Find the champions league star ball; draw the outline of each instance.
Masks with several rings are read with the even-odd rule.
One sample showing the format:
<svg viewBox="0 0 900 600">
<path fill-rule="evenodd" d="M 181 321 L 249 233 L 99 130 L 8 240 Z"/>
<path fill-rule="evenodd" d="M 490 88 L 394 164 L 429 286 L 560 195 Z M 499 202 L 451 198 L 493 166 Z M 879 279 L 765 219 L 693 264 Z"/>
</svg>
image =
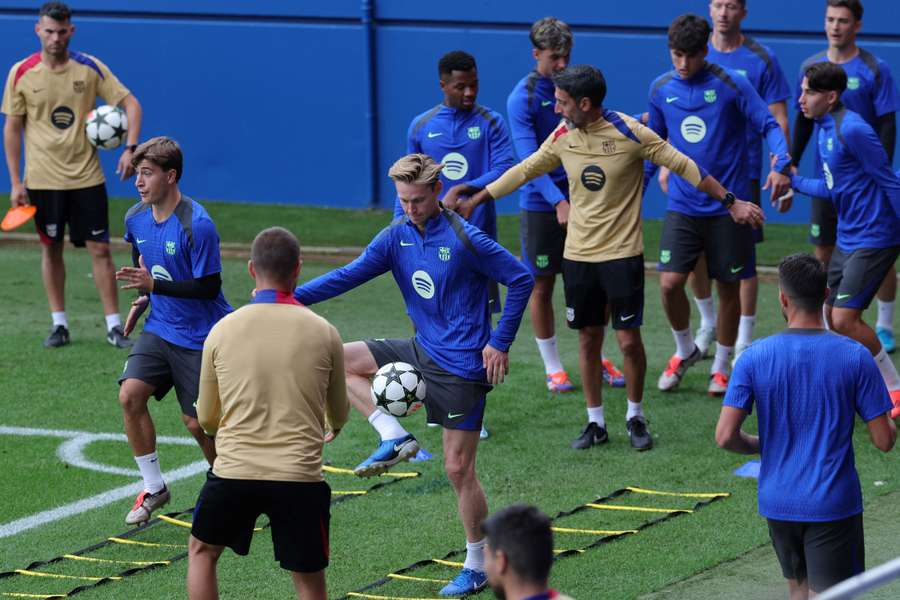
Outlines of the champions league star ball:
<svg viewBox="0 0 900 600">
<path fill-rule="evenodd" d="M 372 381 L 371 394 L 373 401 L 380 410 L 395 417 L 404 417 L 422 407 L 426 392 L 426 384 L 420 372 L 411 365 L 404 362 L 385 363 L 376 373 Z"/>
<path fill-rule="evenodd" d="M 122 144 L 125 139 L 128 126 L 126 113 L 120 108 L 107 105 L 103 105 L 95 109 L 88 114 L 86 122 L 86 132 L 88 139 L 93 146 L 102 149 L 113 149 Z"/>
</svg>

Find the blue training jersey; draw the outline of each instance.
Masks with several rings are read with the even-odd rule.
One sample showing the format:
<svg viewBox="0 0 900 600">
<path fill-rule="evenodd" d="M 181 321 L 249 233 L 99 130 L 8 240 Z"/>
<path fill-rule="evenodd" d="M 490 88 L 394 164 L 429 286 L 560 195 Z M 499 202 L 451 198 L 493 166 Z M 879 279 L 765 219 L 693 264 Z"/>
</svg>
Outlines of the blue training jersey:
<svg viewBox="0 0 900 600">
<path fill-rule="evenodd" d="M 862 248 L 886 248 L 900 245 L 900 181 L 888 161 L 887 154 L 871 126 L 857 113 L 841 107 L 816 120 L 816 140 L 822 179 L 812 179 L 794 175 L 791 184 L 798 191 L 815 197 L 831 199 L 835 206 L 837 217 L 837 244 L 842 250 L 850 252 Z"/>
<path fill-rule="evenodd" d="M 507 127 L 500 114 L 478 104 L 471 110 L 454 109 L 441 104 L 414 118 L 409 128 L 407 138 L 407 153 L 425 153 L 444 165 L 440 177 L 443 187 L 441 197 L 453 186 L 465 183 L 480 189 L 496 179 L 514 164 L 514 160 Z M 469 222 L 486 233 L 493 239 L 497 239 L 496 208 L 492 199 L 479 205 L 469 218 Z M 395 201 L 394 218 L 403 217 L 404 213 L 398 197 Z"/>
<path fill-rule="evenodd" d="M 823 330 L 787 329 L 779 334 L 753 342 L 736 363 L 723 404 L 750 412 L 756 406 L 761 456 L 758 495 L 759 511 L 762 516 L 778 520 L 812 522 L 839 520 L 861 513 L 863 509 L 859 479 L 855 468 L 852 436 L 856 414 L 867 422 L 890 411 L 892 406 L 888 392 L 871 353 L 855 340 Z"/>
<path fill-rule="evenodd" d="M 186 281 L 222 272 L 218 235 L 214 224 L 202 205 L 183 195 L 174 211 L 164 222 L 156 223 L 150 205 L 142 202 L 131 207 L 126 214 L 124 239 L 137 249 L 152 277 L 157 280 Z M 200 351 L 208 334 L 215 323 L 233 310 L 221 291 L 214 300 L 180 298 L 153 293 L 150 294 L 150 313 L 145 322 L 144 329 L 175 345 Z"/>
<path fill-rule="evenodd" d="M 732 52 L 720 52 L 709 42 L 707 60 L 711 62 L 732 70 L 747 78 L 759 95 L 767 105 L 789 100 L 791 93 L 788 81 L 773 51 L 768 47 L 745 35 L 743 44 Z M 750 178 L 755 180 L 760 178 L 762 163 L 762 151 L 761 136 L 748 127 L 748 170 Z"/>
<path fill-rule="evenodd" d="M 295 290 L 295 297 L 307 306 L 329 299 L 389 271 L 397 283 L 416 331 L 416 339 L 434 361 L 447 371 L 470 380 L 485 381 L 482 353 L 486 343 L 505 353 L 512 344 L 533 286 L 533 278 L 526 267 L 495 241 L 451 211 L 444 210 L 426 223 L 424 236 L 405 216 L 396 220 L 376 236 L 361 255 L 351 263 L 307 282 Z M 488 295 L 488 280 L 498 281 L 508 287 L 504 310 L 495 330 L 491 331 Z"/>
<path fill-rule="evenodd" d="M 533 154 L 560 123 L 560 117 L 555 112 L 555 87 L 551 79 L 533 71 L 517 83 L 507 99 L 507 107 L 513 144 L 520 161 Z M 556 204 L 568 198 L 568 182 L 564 168 L 561 166 L 549 173 L 533 179 L 520 188 L 520 209 L 539 212 L 554 212 Z"/>
<path fill-rule="evenodd" d="M 775 170 L 786 173 L 790 161 L 787 142 L 781 129 L 770 113 L 766 104 L 744 76 L 715 64 L 708 63 L 689 80 L 683 79 L 673 70 L 657 78 L 650 86 L 648 126 L 677 149 L 692 159 L 740 199 L 749 199 L 749 183 L 747 129 L 765 137 L 770 148 L 777 156 Z M 694 216 L 717 216 L 729 213 L 720 202 L 698 190 L 674 172 L 669 179 L 669 195 L 667 210 Z M 656 165 L 645 163 L 648 177 L 656 171 Z"/>
</svg>

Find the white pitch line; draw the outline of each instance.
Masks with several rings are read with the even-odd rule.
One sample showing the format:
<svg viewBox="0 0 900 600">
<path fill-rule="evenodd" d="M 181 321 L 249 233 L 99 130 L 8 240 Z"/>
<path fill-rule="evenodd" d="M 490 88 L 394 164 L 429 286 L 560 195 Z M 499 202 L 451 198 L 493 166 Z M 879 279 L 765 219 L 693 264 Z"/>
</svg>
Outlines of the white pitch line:
<svg viewBox="0 0 900 600">
<path fill-rule="evenodd" d="M 92 462 L 84 456 L 83 449 L 89 444 L 95 441 L 127 441 L 126 435 L 119 433 L 97 433 L 81 431 L 0 426 L 0 435 L 54 437 L 68 439 L 57 450 L 57 455 L 65 462 L 81 468 L 115 474 L 130 476 L 140 475 L 138 471 Z M 137 495 L 144 488 L 141 481 L 123 486 L 49 510 L 38 513 L 0 525 L 0 538 L 10 537 L 23 531 L 107 505 L 114 502 Z M 163 478 L 169 483 L 193 476 L 208 469 L 208 464 L 204 459 L 165 473 Z M 196 442 L 188 437 L 159 436 L 156 441 L 161 444 L 192 445 Z"/>
</svg>

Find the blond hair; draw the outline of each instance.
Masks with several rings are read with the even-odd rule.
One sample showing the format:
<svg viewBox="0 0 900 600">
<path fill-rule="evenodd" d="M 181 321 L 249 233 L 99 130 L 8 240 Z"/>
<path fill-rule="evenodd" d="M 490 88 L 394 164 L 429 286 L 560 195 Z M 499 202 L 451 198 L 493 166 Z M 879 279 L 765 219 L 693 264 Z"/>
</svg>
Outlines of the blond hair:
<svg viewBox="0 0 900 600">
<path fill-rule="evenodd" d="M 388 174 L 391 179 L 396 182 L 418 185 L 428 185 L 433 187 L 439 178 L 443 165 L 437 162 L 429 155 L 418 153 L 414 153 L 405 156 L 396 161 L 389 170 Z"/>
</svg>

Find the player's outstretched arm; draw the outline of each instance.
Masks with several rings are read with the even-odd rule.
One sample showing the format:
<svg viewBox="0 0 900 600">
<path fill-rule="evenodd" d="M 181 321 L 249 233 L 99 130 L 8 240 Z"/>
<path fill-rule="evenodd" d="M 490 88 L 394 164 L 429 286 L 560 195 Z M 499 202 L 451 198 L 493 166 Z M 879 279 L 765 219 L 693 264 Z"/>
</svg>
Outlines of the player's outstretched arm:
<svg viewBox="0 0 900 600">
<path fill-rule="evenodd" d="M 134 175 L 134 169 L 131 163 L 133 153 L 131 149 L 133 146 L 137 145 L 140 138 L 140 134 L 142 121 L 142 107 L 136 98 L 133 94 L 129 94 L 119 102 L 119 106 L 125 110 L 127 118 L 128 126 L 126 146 L 119 159 L 116 171 L 122 181 Z"/>
<path fill-rule="evenodd" d="M 12 207 L 28 204 L 27 192 L 21 177 L 21 161 L 22 135 L 24 130 L 25 116 L 8 114 L 3 128 L 3 139 L 7 165 L 11 184 L 10 202 Z"/>
<path fill-rule="evenodd" d="M 731 205 L 727 207 L 729 212 L 736 223 L 749 225 L 755 228 L 762 226 L 765 219 L 761 208 L 753 203 L 745 201 L 736 198 Z M 706 175 L 697 186 L 698 190 L 724 203 L 728 193 L 722 185 L 715 178 L 710 175 Z"/>
<path fill-rule="evenodd" d="M 391 226 L 382 230 L 364 251 L 361 255 L 349 264 L 322 275 L 296 288 L 294 294 L 295 299 L 305 305 L 311 305 L 340 295 L 390 270 L 391 266 L 391 255 L 389 245 L 391 236 L 390 232 Z"/>
</svg>

